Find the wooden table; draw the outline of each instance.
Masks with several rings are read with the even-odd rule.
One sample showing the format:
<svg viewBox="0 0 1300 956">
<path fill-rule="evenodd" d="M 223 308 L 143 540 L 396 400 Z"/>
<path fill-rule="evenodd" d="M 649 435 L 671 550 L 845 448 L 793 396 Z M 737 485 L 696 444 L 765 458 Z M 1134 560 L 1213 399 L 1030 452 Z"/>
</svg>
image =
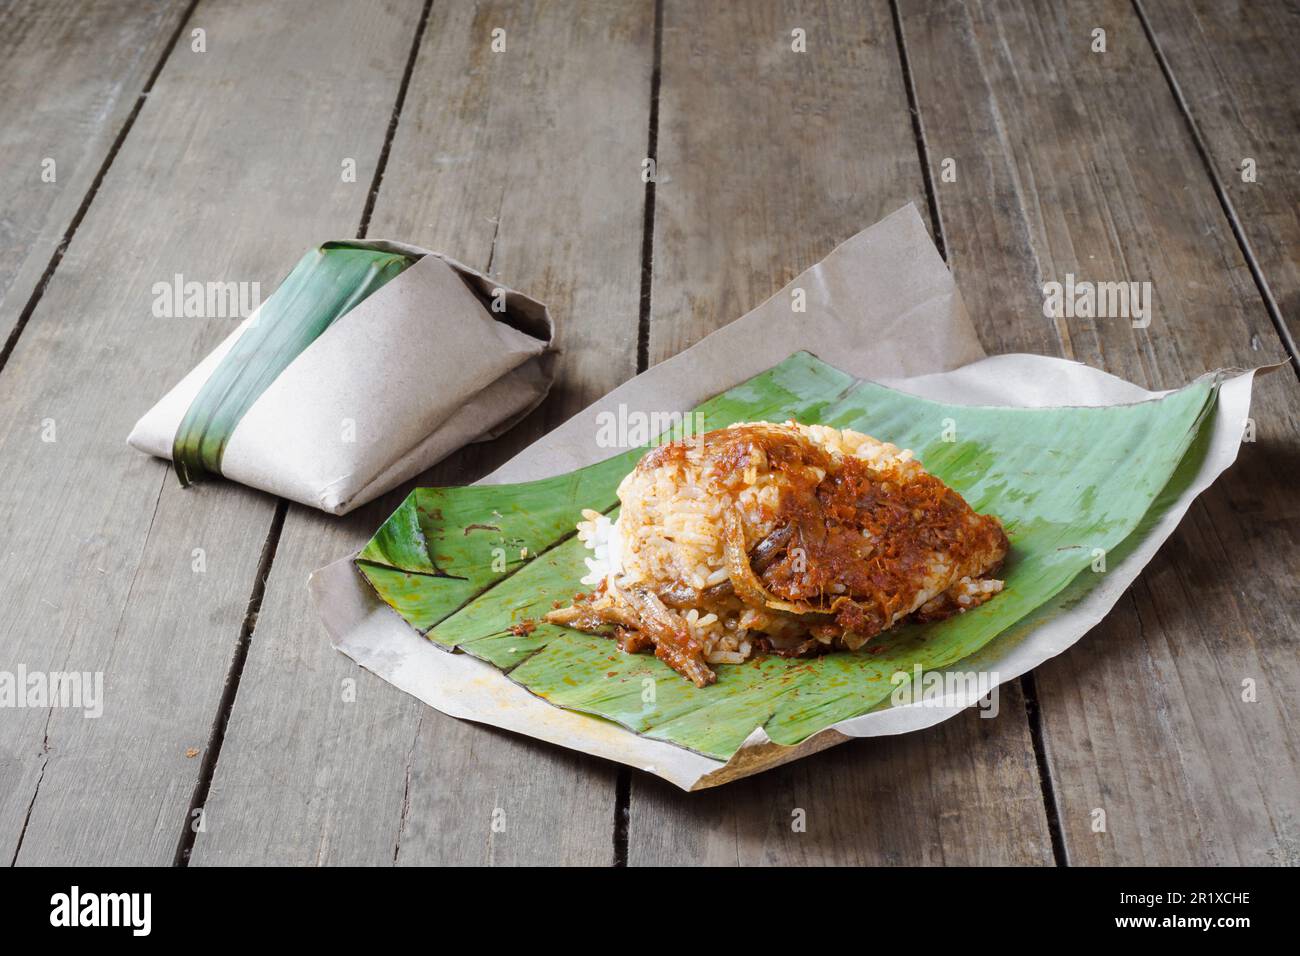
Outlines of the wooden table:
<svg viewBox="0 0 1300 956">
<path fill-rule="evenodd" d="M 445 251 L 549 302 L 561 326 L 561 376 L 546 404 L 501 440 L 464 450 L 419 483 L 473 481 L 616 385 L 742 314 L 852 234 L 911 200 L 928 215 L 989 353 L 1021 351 L 1077 358 L 1153 389 L 1179 386 L 1209 368 L 1293 359 L 1300 325 L 1299 13 L 1292 4 L 1174 0 L 1048 2 L 586 2 L 222 0 L 9 0 L 0 20 L 0 556 L 0 670 L 103 672 L 103 717 L 63 708 L 0 709 L 0 858 L 23 864 L 755 863 L 1294 864 L 1300 861 L 1300 654 L 1300 386 L 1291 367 L 1259 380 L 1252 414 L 1256 435 L 1115 609 L 1075 648 L 1007 688 L 997 720 L 967 714 L 905 738 L 862 740 L 716 791 L 685 795 L 649 775 L 444 716 L 371 676 L 331 649 L 307 599 L 306 574 L 362 543 L 407 489 L 338 520 L 222 481 L 182 490 L 166 466 L 123 444 L 133 421 L 232 328 L 230 319 L 155 318 L 152 285 L 173 278 L 259 281 L 267 292 L 306 248 L 327 237 L 394 237 Z M 1043 318 L 1043 283 L 1065 278 L 1152 282 L 1153 322 Z"/>
</svg>

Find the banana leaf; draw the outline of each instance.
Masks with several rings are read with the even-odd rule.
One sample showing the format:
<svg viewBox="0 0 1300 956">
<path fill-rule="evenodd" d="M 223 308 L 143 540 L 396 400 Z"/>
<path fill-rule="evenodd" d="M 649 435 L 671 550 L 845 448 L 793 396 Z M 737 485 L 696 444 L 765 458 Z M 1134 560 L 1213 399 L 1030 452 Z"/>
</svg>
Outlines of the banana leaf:
<svg viewBox="0 0 1300 956">
<path fill-rule="evenodd" d="M 794 660 L 771 657 L 715 667 L 718 683 L 699 689 L 650 655 L 623 655 L 609 639 L 539 622 L 555 602 L 568 603 L 587 567 L 573 527 L 585 507 L 616 514 L 616 485 L 645 451 L 640 447 L 574 472 L 524 484 L 415 489 L 355 559 L 358 568 L 385 602 L 429 640 L 446 650 L 468 653 L 498 668 L 511 679 L 554 705 L 610 720 L 644 735 L 726 761 L 757 726 L 777 743 L 792 745 L 837 722 L 889 704 L 897 676 L 940 670 L 970 657 L 1065 589 L 1084 594 L 1103 574 L 1101 562 L 1134 532 L 1196 438 L 1217 394 L 1217 382 L 1203 379 L 1158 399 L 1133 405 L 1034 409 L 946 405 L 852 378 L 807 353 L 798 354 L 698 407 L 708 429 L 746 420 L 794 420 L 859 430 L 914 450 L 927 469 L 960 492 L 976 510 L 998 515 L 1013 545 L 1002 574 L 1006 590 L 984 606 L 941 622 L 901 627 L 874 640 L 862 650 Z"/>
</svg>

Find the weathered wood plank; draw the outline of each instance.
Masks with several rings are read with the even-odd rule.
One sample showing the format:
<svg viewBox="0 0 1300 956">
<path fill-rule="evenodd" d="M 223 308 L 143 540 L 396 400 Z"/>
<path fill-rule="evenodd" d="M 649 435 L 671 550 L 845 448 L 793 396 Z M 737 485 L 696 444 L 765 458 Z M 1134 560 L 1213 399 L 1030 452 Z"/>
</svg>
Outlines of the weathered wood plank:
<svg viewBox="0 0 1300 956">
<path fill-rule="evenodd" d="M 888 5 L 744 3 L 698 17 L 690 4 L 668 2 L 664 17 L 650 358 L 658 362 L 759 303 L 846 238 L 910 200 L 924 206 L 924 186 Z M 1051 847 L 1023 702 L 1014 686 L 1002 698 L 1001 717 L 988 721 L 969 713 L 928 731 L 893 739 L 851 742 L 783 769 L 729 785 L 715 793 L 683 794 L 639 774 L 632 777 L 628 863 L 1051 863 Z M 807 53 L 793 53 L 791 30 L 806 30 Z M 795 810 L 805 811 L 806 832 L 791 830 Z"/>
<path fill-rule="evenodd" d="M 470 481 L 635 373 L 644 188 L 639 173 L 646 146 L 652 62 L 652 18 L 649 6 L 596 1 L 574 8 L 495 2 L 433 5 L 369 231 L 443 250 L 547 301 L 558 321 L 563 355 L 556 389 L 540 410 L 498 442 L 469 449 L 411 485 Z M 402 490 L 341 520 L 296 507 L 289 512 L 208 804 L 208 830 L 196 842 L 193 863 L 610 863 L 613 858 L 615 769 L 608 763 L 444 716 L 364 672 L 328 645 L 303 584 L 310 570 L 360 547 L 406 492 Z M 506 52 L 490 53 L 491 31 L 506 29 Z M 356 703 L 342 701 L 342 682 L 357 681 Z M 503 811 L 503 831 L 491 827 L 496 810 Z"/>
<path fill-rule="evenodd" d="M 7 339 L 41 280 L 102 165 L 188 7 L 187 0 L 124 4 L 110 0 L 19 0 L 6 4 L 0 36 L 0 346 Z"/>
<path fill-rule="evenodd" d="M 7 605 L 0 631 L 6 667 L 103 673 L 103 715 L 85 720 L 79 710 L 46 707 L 9 712 L 0 723 L 0 857 L 23 863 L 171 863 L 202 762 L 186 750 L 204 747 L 212 726 L 275 502 L 265 496 L 220 482 L 182 492 L 165 465 L 132 452 L 123 442 L 135 418 L 232 328 L 233 318 L 156 318 L 151 286 L 180 273 L 193 280 L 259 281 L 267 290 L 312 242 L 355 230 L 390 116 L 421 4 L 388 2 L 340 5 L 325 19 L 309 1 L 263 5 L 251 1 L 219 4 L 200 12 L 208 51 L 193 52 L 188 35 L 177 45 L 0 378 L 0 541 L 0 589 Z M 341 182 L 343 158 L 356 159 L 358 183 Z"/>
<path fill-rule="evenodd" d="M 1031 4 L 906 3 L 902 5 L 903 28 L 951 263 L 989 351 L 1046 351 L 1077 358 L 1149 387 L 1174 387 L 1217 365 L 1250 366 L 1278 358 L 1283 350 L 1137 16 L 1127 3 Z M 1259 381 L 1253 411 L 1259 441 L 1244 446 L 1238 463 L 1193 508 L 1179 530 L 1112 614 L 1075 648 L 1036 671 L 1043 734 L 1070 863 L 1193 864 L 1297 862 L 1295 821 L 1300 814 L 1295 708 L 1300 682 L 1300 589 L 1293 570 L 1300 562 L 1294 478 L 1300 436 L 1296 381 L 1288 371 Z M 1043 282 L 1064 280 L 1068 272 L 1080 280 L 1151 282 L 1154 311 L 1148 328 L 1135 328 L 1128 319 L 1043 319 Z M 1107 53 L 1091 53 L 1092 29 L 1106 29 Z M 956 182 L 937 179 L 944 158 L 956 160 Z M 1241 700 L 1245 680 L 1257 682 L 1258 702 Z M 1097 809 L 1105 812 L 1106 832 L 1093 832 Z"/>
<path fill-rule="evenodd" d="M 1300 98 L 1296 93 L 1296 76 L 1300 71 L 1300 8 L 1273 0 L 1243 4 L 1226 4 L 1203 0 L 1138 0 L 1137 7 L 1145 17 L 1209 157 L 1212 169 L 1227 195 L 1258 268 L 1293 343 L 1300 339 L 1300 228 L 1300 172 L 1295 161 L 1296 142 L 1300 139 Z M 1253 160 L 1253 171 L 1243 165 Z"/>
<path fill-rule="evenodd" d="M 998 865 L 1050 863 L 1052 850 L 1045 826 L 1034 751 L 1024 728 L 1025 703 L 1015 681 L 1001 688 L 999 717 L 984 720 L 973 709 L 929 730 L 906 735 L 853 741 L 779 769 L 713 790 L 688 795 L 661 781 L 639 776 L 633 782 L 628 865 L 686 862 L 703 865 Z"/>
</svg>

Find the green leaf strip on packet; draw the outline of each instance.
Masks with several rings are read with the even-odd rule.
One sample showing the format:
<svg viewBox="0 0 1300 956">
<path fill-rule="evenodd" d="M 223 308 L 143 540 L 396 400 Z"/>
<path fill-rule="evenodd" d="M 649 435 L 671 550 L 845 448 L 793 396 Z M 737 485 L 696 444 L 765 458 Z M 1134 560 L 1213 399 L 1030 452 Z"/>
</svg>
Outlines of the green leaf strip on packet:
<svg viewBox="0 0 1300 956">
<path fill-rule="evenodd" d="M 328 242 L 306 253 L 266 302 L 193 399 L 173 439 L 172 462 L 182 486 L 221 472 L 225 448 L 243 416 L 280 373 L 331 325 L 417 260 L 413 257 L 376 248 L 372 243 L 360 242 Z"/>
</svg>

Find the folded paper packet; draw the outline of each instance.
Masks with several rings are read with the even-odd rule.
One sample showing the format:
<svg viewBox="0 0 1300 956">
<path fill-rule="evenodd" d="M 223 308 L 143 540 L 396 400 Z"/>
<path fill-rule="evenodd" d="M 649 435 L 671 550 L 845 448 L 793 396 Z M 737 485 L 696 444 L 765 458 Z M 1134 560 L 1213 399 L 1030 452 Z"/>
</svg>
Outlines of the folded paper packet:
<svg viewBox="0 0 1300 956">
<path fill-rule="evenodd" d="M 212 473 L 336 514 L 344 514 L 418 474 L 466 443 L 491 439 L 506 431 L 544 398 L 554 377 L 553 324 L 545 305 L 443 255 L 399 242 L 347 240 L 327 243 L 308 253 L 276 292 L 138 421 L 127 441 L 138 450 L 173 460 L 183 484 Z"/>
</svg>

